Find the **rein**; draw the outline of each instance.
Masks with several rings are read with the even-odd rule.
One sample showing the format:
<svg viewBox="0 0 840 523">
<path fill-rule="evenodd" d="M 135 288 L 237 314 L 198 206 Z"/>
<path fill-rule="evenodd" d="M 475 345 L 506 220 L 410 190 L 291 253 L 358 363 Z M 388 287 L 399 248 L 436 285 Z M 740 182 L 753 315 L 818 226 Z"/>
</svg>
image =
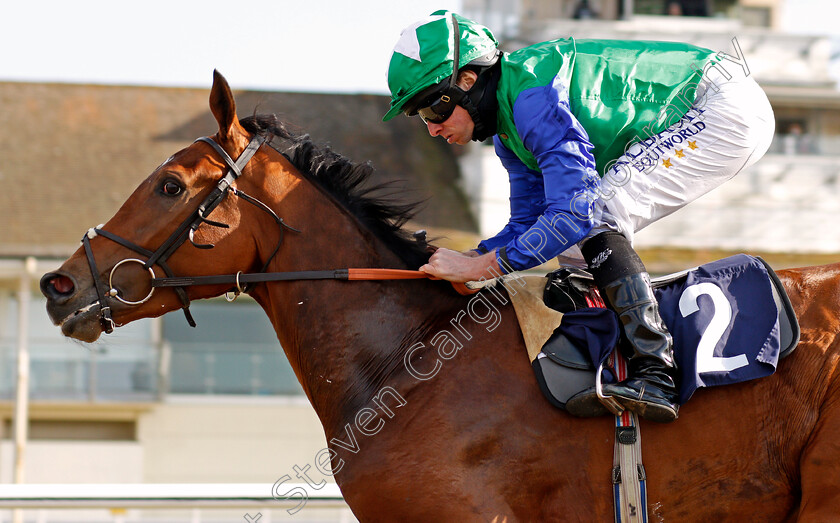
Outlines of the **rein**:
<svg viewBox="0 0 840 523">
<path fill-rule="evenodd" d="M 438 279 L 422 271 L 394 269 L 362 268 L 348 268 L 344 269 L 302 271 L 246 273 L 238 272 L 236 274 L 205 276 L 152 278 L 151 282 L 152 288 L 174 287 L 178 288 L 187 286 L 204 285 L 235 284 L 237 294 L 245 291 L 241 285 L 245 284 L 282 281 L 319 280 L 371 281 L 378 280 Z M 481 289 L 469 289 L 465 284 L 457 282 L 450 282 L 455 290 L 463 295 L 473 294 Z"/>
<path fill-rule="evenodd" d="M 111 313 L 111 299 L 127 305 L 139 305 L 149 300 L 157 288 L 166 287 L 173 288 L 180 299 L 187 322 L 193 328 L 197 325 L 189 310 L 190 301 L 184 287 L 198 285 L 230 284 L 236 286 L 233 291 L 236 295 L 247 291 L 247 284 L 278 281 L 313 280 L 384 280 L 436 278 L 420 271 L 370 268 L 266 273 L 265 271 L 281 247 L 285 231 L 302 232 L 285 223 L 272 209 L 259 200 L 233 187 L 232 183 L 242 175 L 242 170 L 266 140 L 263 136 L 255 135 L 235 162 L 218 143 L 207 137 L 200 137 L 195 141 L 207 143 L 222 157 L 228 169 L 212 191 L 189 217 L 153 252 L 104 229 L 102 225 L 92 228 L 83 236 L 82 242 L 99 300 L 89 307 L 99 306 L 100 323 L 105 333 L 111 333 L 116 326 Z M 194 247 L 201 249 L 213 248 L 213 244 L 200 244 L 195 241 L 194 233 L 201 224 L 222 228 L 230 228 L 227 224 L 210 220 L 208 216 L 230 193 L 268 213 L 280 227 L 281 233 L 275 248 L 258 273 L 227 275 L 187 277 L 176 277 L 165 261 L 188 239 Z M 117 288 L 113 286 L 113 277 L 117 268 L 126 263 L 138 263 L 151 274 L 151 290 L 145 298 L 135 301 L 128 300 L 120 296 Z M 106 238 L 139 254 L 148 259 L 127 258 L 115 264 L 110 273 L 107 287 L 100 276 L 90 243 L 91 239 L 97 235 Z M 468 295 L 478 291 L 469 289 L 462 283 L 451 283 L 460 294 Z M 152 268 L 155 264 L 160 266 L 167 277 L 157 278 Z"/>
</svg>

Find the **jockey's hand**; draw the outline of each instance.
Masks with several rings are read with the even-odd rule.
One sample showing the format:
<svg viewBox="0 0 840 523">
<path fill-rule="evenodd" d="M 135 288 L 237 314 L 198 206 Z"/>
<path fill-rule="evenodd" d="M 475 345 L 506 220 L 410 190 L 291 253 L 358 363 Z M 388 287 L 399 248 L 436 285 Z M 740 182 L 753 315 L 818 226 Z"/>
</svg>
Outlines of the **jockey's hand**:
<svg viewBox="0 0 840 523">
<path fill-rule="evenodd" d="M 502 273 L 495 256 L 495 252 L 479 255 L 464 254 L 459 252 L 439 247 L 431 257 L 428 263 L 421 266 L 419 270 L 438 278 L 454 282 L 476 281 L 482 278 L 491 279 Z"/>
</svg>

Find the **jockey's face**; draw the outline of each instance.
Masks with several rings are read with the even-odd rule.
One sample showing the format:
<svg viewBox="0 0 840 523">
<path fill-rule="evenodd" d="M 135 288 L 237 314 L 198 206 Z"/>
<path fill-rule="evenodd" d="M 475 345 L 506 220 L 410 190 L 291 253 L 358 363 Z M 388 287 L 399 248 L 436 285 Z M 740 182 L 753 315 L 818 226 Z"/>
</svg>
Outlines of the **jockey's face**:
<svg viewBox="0 0 840 523">
<path fill-rule="evenodd" d="M 456 106 L 451 116 L 446 120 L 441 123 L 435 123 L 430 121 L 426 122 L 427 128 L 431 136 L 442 136 L 451 144 L 465 145 L 471 141 L 475 125 L 467 110 L 460 106 Z"/>
<path fill-rule="evenodd" d="M 459 105 L 455 107 L 451 116 L 443 122 L 438 123 L 426 121 L 427 128 L 431 136 L 442 136 L 451 144 L 465 145 L 471 141 L 473 134 L 475 125 L 468 111 Z M 465 91 L 469 91 L 474 85 L 477 79 L 477 74 L 469 69 L 459 72 L 457 85 Z"/>
</svg>

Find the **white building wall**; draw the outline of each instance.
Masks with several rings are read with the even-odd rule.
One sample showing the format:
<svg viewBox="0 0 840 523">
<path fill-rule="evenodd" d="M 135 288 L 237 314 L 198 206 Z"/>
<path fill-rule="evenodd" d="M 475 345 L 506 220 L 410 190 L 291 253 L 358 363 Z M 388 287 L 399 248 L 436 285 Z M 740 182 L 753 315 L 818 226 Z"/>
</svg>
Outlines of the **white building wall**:
<svg viewBox="0 0 840 523">
<path fill-rule="evenodd" d="M 478 222 L 479 232 L 484 239 L 496 234 L 507 224 L 510 214 L 509 191 L 509 180 L 507 172 L 502 168 L 492 146 L 469 144 L 467 153 L 461 157 L 459 161 L 464 191 L 468 198 L 472 212 Z"/>
<path fill-rule="evenodd" d="M 840 252 L 840 238 L 833 229 L 840 206 L 840 165 L 836 136 L 812 135 L 823 155 L 798 155 L 768 154 L 749 170 L 678 212 L 648 227 L 637 235 L 636 247 L 714 248 L 741 251 L 816 253 Z M 836 116 L 840 94 L 829 72 L 831 42 L 826 37 L 787 34 L 743 26 L 739 20 L 686 17 L 636 16 L 627 21 L 546 19 L 522 21 L 509 44 L 514 48 L 533 42 L 560 37 L 637 39 L 686 41 L 734 56 L 743 52 L 752 75 L 786 97 L 783 107 L 826 107 L 825 119 Z M 509 216 L 507 175 L 490 147 L 471 144 L 461 163 L 465 189 L 478 222 L 481 236 L 492 236 L 506 223 Z M 831 128 L 814 121 L 809 133 L 834 132 Z M 819 102 L 810 98 L 819 94 Z"/>
<path fill-rule="evenodd" d="M 333 482 L 332 478 L 323 476 L 314 466 L 316 454 L 326 447 L 325 436 L 316 414 L 305 398 L 275 398 L 262 401 L 258 398 L 171 398 L 140 417 L 138 424 L 138 442 L 143 448 L 143 483 L 211 482 L 226 483 L 273 483 L 286 474 L 295 482 L 304 481 L 296 477 L 295 466 L 301 468 L 310 467 L 308 472 L 314 482 L 327 481 Z"/>
<path fill-rule="evenodd" d="M 53 440 L 49 441 L 28 441 L 26 449 L 25 478 L 27 483 L 143 483 L 143 471 L 144 452 L 141 443 L 126 441 L 72 441 Z M 12 483 L 12 466 L 14 459 L 14 443 L 7 440 L 0 443 L 0 483 Z"/>
<path fill-rule="evenodd" d="M 836 221 L 840 213 L 840 163 L 836 157 L 767 155 L 758 164 L 681 210 L 653 224 L 637 235 L 636 246 L 659 247 L 716 248 L 731 250 L 797 253 L 827 253 L 840 252 L 840 237 L 836 233 Z"/>
<path fill-rule="evenodd" d="M 840 159 L 835 156 L 792 156 L 771 154 L 720 187 L 673 214 L 660 220 L 637 234 L 635 241 L 636 247 L 665 247 L 722 249 L 726 250 L 799 253 L 825 253 L 840 252 L 840 235 L 836 235 L 836 221 L 840 213 Z M 480 228 L 480 235 L 486 238 L 498 232 L 509 219 L 509 185 L 506 172 L 490 147 L 471 145 L 468 153 L 461 158 L 461 167 L 466 191 Z"/>
<path fill-rule="evenodd" d="M 305 481 L 296 476 L 295 466 L 303 469 L 309 466 L 309 475 L 314 482 L 333 481 L 332 477 L 321 474 L 315 466 L 315 457 L 326 445 L 323 429 L 314 411 L 305 398 L 297 397 L 256 398 L 252 397 L 180 397 L 174 396 L 161 403 L 150 404 L 142 411 L 135 412 L 136 440 L 53 440 L 35 439 L 27 442 L 25 457 L 25 479 L 27 483 L 273 483 L 288 474 L 293 482 Z M 4 438 L 0 443 L 0 483 L 11 483 L 14 460 L 13 441 Z M 102 418 L 99 408 L 92 403 L 87 410 L 83 404 L 72 407 L 72 417 L 79 420 Z M 131 420 L 131 415 L 119 417 L 122 422 Z"/>
</svg>

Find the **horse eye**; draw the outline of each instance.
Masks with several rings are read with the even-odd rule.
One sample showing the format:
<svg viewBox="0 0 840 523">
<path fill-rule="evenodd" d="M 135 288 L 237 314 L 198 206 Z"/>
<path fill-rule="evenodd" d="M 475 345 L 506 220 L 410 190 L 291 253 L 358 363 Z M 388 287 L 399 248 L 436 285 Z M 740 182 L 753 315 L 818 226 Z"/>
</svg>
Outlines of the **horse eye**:
<svg viewBox="0 0 840 523">
<path fill-rule="evenodd" d="M 182 190 L 182 186 L 172 180 L 168 180 L 164 182 L 161 188 L 162 193 L 168 196 L 174 196 L 178 195 Z"/>
</svg>

